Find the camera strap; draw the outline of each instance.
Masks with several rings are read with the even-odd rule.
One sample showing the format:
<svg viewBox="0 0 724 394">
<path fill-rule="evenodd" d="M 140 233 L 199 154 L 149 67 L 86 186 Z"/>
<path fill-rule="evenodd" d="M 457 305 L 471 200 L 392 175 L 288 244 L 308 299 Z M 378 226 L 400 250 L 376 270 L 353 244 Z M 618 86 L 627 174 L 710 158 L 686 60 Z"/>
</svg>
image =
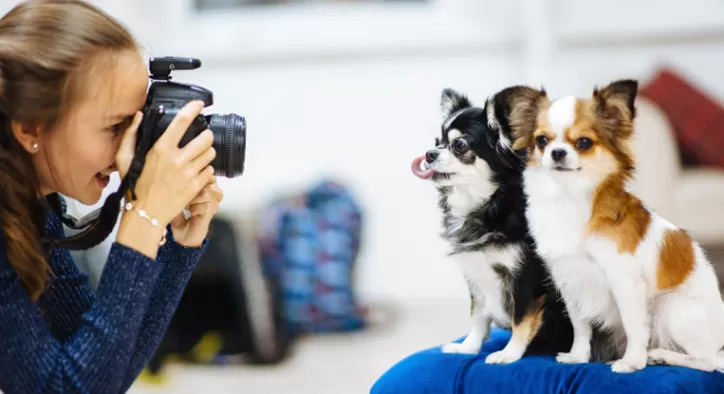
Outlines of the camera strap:
<svg viewBox="0 0 724 394">
<path fill-rule="evenodd" d="M 117 190 L 108 196 L 102 207 L 79 219 L 73 217 L 67 213 L 58 195 L 50 195 L 47 200 L 51 208 L 60 218 L 65 225 L 75 230 L 85 229 L 77 234 L 63 238 L 44 239 L 45 243 L 49 244 L 51 248 L 58 247 L 73 250 L 84 250 L 98 245 L 109 236 L 116 224 L 119 216 L 122 202 L 128 192 L 132 200 L 136 200 L 135 187 L 143 169 L 146 156 L 152 145 L 152 130 L 163 111 L 162 107 L 159 111 L 151 111 L 149 118 L 144 120 L 139 131 L 140 140 L 136 146 L 136 151 L 128 171 Z"/>
</svg>

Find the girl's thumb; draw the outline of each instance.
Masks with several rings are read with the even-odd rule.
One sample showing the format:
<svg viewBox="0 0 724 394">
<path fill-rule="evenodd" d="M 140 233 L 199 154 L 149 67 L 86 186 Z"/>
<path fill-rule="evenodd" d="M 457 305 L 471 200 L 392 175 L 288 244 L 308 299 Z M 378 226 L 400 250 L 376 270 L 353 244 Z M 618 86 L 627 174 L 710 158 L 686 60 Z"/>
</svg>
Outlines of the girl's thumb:
<svg viewBox="0 0 724 394">
<path fill-rule="evenodd" d="M 142 118 L 142 114 L 140 111 L 135 114 L 132 122 L 125 131 L 120 144 L 118 152 L 116 156 L 116 165 L 120 173 L 121 177 L 125 177 L 134 155 L 138 129 L 141 123 Z"/>
<path fill-rule="evenodd" d="M 135 148 L 137 133 L 139 127 L 143 116 L 141 112 L 137 111 L 130 126 L 126 129 L 120 145 L 120 149 L 131 153 L 135 151 Z"/>
</svg>

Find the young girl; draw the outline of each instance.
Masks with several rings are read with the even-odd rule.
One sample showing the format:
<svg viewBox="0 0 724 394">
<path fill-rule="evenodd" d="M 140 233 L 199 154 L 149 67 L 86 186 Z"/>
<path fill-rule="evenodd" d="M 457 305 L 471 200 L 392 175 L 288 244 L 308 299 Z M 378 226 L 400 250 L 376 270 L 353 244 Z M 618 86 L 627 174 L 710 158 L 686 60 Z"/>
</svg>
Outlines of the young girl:
<svg viewBox="0 0 724 394">
<path fill-rule="evenodd" d="M 129 168 L 148 84 L 147 67 L 133 38 L 118 22 L 86 2 L 62 0 L 29 0 L 15 7 L 0 20 L 0 390 L 7 394 L 45 392 L 121 393 L 128 389 L 153 354 L 160 341 L 194 267 L 204 250 L 209 223 L 223 198 L 210 164 L 215 156 L 212 133 L 208 129 L 180 150 L 177 144 L 192 119 L 202 111 L 200 103 L 191 103 L 179 114 L 150 151 L 135 189 L 138 199 L 121 214 L 119 228 L 95 294 L 90 291 L 87 276 L 78 270 L 67 249 L 45 250 L 40 241 L 45 237 L 64 237 L 60 219 L 44 202 L 48 196 L 65 195 L 90 206 L 98 202 L 110 174 L 117 170 L 122 178 Z M 192 214 L 188 221 L 182 212 L 188 206 Z"/>
</svg>

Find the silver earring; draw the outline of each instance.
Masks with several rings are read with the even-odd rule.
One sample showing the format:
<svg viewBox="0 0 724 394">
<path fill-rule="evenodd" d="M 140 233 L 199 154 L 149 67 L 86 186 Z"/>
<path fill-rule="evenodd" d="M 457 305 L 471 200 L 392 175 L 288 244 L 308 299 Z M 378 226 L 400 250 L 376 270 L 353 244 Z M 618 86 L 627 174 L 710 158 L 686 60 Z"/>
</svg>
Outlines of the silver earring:
<svg viewBox="0 0 724 394">
<path fill-rule="evenodd" d="M 38 148 L 38 143 L 36 143 L 38 142 L 34 143 L 32 147 L 33 147 L 34 150 L 37 150 Z"/>
</svg>

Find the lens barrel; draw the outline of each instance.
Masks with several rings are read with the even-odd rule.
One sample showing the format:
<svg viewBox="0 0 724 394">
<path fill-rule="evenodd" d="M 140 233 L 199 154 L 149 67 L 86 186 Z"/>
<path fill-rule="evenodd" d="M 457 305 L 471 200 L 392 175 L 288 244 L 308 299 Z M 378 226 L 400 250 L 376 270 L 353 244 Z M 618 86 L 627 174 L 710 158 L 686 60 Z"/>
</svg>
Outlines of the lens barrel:
<svg viewBox="0 0 724 394">
<path fill-rule="evenodd" d="M 213 146 L 216 152 L 216 156 L 212 163 L 216 175 L 231 178 L 243 175 L 244 170 L 246 143 L 246 122 L 244 117 L 236 114 L 227 114 L 223 115 L 215 114 L 211 114 L 206 116 L 209 127 L 212 131 L 214 136 Z"/>
</svg>

